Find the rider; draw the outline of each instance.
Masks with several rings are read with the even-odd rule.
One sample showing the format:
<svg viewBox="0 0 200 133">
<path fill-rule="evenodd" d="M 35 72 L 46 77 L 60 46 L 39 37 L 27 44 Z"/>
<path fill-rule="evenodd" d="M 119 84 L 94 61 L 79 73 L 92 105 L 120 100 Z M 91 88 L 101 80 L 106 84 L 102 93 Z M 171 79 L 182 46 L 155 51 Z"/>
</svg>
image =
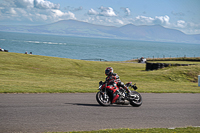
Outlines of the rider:
<svg viewBox="0 0 200 133">
<path fill-rule="evenodd" d="M 111 67 L 107 67 L 105 70 L 105 74 L 107 77 L 106 76 L 106 81 L 109 87 L 110 86 L 116 86 L 116 85 L 123 88 L 123 89 L 127 90 L 128 94 L 130 93 L 130 90 L 125 86 L 123 82 L 120 81 L 119 76 L 115 73 L 113 73 L 113 68 Z M 112 103 L 116 103 L 114 102 L 119 98 L 118 91 L 114 91 L 116 92 L 113 91 L 113 97 Z"/>
</svg>

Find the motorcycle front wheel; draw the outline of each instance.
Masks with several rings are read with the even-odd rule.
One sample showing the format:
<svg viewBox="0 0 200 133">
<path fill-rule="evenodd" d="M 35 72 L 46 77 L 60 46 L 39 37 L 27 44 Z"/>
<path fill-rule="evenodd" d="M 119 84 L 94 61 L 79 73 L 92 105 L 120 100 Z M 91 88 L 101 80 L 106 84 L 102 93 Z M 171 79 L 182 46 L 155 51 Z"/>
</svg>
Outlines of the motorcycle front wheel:
<svg viewBox="0 0 200 133">
<path fill-rule="evenodd" d="M 130 104 L 134 107 L 138 107 L 142 105 L 142 97 L 138 92 L 134 91 L 131 92 Z"/>
<path fill-rule="evenodd" d="M 96 95 L 96 99 L 98 103 L 102 106 L 109 106 L 111 104 L 109 96 L 105 93 L 99 91 Z"/>
</svg>

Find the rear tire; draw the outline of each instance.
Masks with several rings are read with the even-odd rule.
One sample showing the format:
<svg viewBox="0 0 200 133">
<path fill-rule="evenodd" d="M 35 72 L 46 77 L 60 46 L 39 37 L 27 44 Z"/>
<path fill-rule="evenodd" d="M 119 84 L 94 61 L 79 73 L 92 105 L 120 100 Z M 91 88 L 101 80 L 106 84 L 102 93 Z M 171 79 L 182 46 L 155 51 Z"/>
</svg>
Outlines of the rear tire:
<svg viewBox="0 0 200 133">
<path fill-rule="evenodd" d="M 102 106 L 110 106 L 111 103 L 110 100 L 109 96 L 105 94 L 106 96 L 106 98 L 103 97 L 103 93 L 99 91 L 96 95 L 96 99 L 98 103 Z"/>
<path fill-rule="evenodd" d="M 138 92 L 134 91 L 132 91 L 131 94 L 132 96 L 133 94 L 132 99 L 134 96 L 134 99 L 130 100 L 130 104 L 134 107 L 138 107 L 142 105 L 142 97 Z"/>
</svg>

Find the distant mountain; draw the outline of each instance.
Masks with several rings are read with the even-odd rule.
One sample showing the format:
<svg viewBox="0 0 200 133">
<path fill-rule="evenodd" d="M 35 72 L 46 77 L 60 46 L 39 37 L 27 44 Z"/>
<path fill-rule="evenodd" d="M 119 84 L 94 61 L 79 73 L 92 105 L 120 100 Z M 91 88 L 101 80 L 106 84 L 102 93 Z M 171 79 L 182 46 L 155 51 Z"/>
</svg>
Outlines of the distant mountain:
<svg viewBox="0 0 200 133">
<path fill-rule="evenodd" d="M 195 43 L 199 43 L 198 38 L 199 36 L 197 34 L 195 39 L 195 35 L 187 35 L 182 32 L 178 30 L 165 28 L 159 25 L 145 26 L 137 26 L 130 24 L 123 26 L 115 30 L 116 31 L 112 33 L 115 34 L 119 35 L 117 36 L 122 36 L 134 39 L 135 40 L 144 40 L 153 41 L 170 42 L 176 42 Z"/>
<path fill-rule="evenodd" d="M 150 41 L 169 42 L 190 43 L 195 43 L 200 44 L 200 34 L 194 35 L 188 35 L 178 30 L 165 28 L 159 25 L 155 25 L 147 26 L 148 25 L 140 26 L 136 26 L 132 24 L 130 24 L 120 27 L 108 26 L 96 25 L 85 22 L 78 21 L 74 20 L 64 20 L 54 23 L 45 25 L 35 26 L 22 26 L 12 25 L 14 26 L 6 25 L 0 25 L 0 31 L 17 32 L 31 33 L 46 34 L 68 35 L 72 36 L 93 37 L 108 38 L 112 38 L 136 40 Z"/>
</svg>

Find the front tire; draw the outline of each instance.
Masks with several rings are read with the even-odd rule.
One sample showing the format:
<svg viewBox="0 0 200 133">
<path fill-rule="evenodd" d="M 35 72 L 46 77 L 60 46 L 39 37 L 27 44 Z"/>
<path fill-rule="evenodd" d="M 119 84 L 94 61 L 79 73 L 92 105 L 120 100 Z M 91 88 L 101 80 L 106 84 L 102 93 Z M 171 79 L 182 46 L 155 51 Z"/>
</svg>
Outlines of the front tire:
<svg viewBox="0 0 200 133">
<path fill-rule="evenodd" d="M 138 107 L 142 105 L 142 97 L 138 92 L 134 91 L 131 92 L 130 104 L 134 107 Z"/>
<path fill-rule="evenodd" d="M 106 94 L 103 95 L 103 94 L 104 93 L 99 91 L 96 95 L 96 99 L 98 103 L 102 106 L 109 106 L 111 104 L 109 96 Z M 105 95 L 105 96 L 104 97 L 104 95 Z"/>
</svg>

